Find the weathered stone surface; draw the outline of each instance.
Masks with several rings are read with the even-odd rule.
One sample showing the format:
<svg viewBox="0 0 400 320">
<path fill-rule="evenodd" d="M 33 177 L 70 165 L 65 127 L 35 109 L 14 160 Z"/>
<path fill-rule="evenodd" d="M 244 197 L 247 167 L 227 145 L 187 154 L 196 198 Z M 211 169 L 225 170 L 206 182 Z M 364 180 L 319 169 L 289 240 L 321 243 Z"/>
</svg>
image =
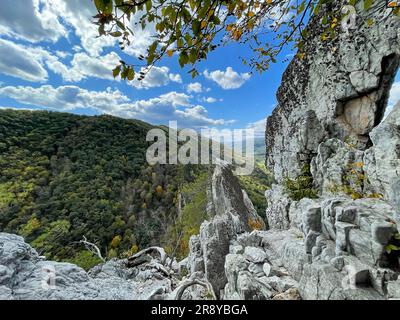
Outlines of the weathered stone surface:
<svg viewBox="0 0 400 320">
<path fill-rule="evenodd" d="M 171 291 L 172 281 L 162 273 L 158 271 L 150 264 L 144 265 L 139 268 L 128 268 L 126 260 L 112 260 L 93 269 L 88 273 L 75 265 L 44 260 L 38 256 L 37 252 L 33 249 L 20 237 L 3 233 L 0 233 L 0 266 L 4 277 L 0 286 L 0 300 L 78 300 L 82 299 L 91 300 L 96 299 L 117 300 L 150 299 L 155 292 L 164 293 Z"/>
<path fill-rule="evenodd" d="M 277 95 L 278 105 L 267 121 L 266 139 L 267 151 L 267 164 L 279 184 L 287 176 L 294 178 L 299 174 L 303 166 L 311 161 L 317 152 L 319 143 L 331 138 L 337 138 L 343 141 L 347 138 L 358 148 L 365 150 L 370 144 L 369 133 L 384 116 L 388 95 L 399 65 L 400 47 L 399 32 L 400 20 L 383 9 L 367 11 L 362 10 L 358 12 L 357 26 L 348 33 L 339 31 L 334 41 L 324 42 L 320 40 L 320 17 L 313 18 L 308 27 L 309 38 L 305 41 L 304 48 L 306 54 L 303 59 L 295 58 L 284 73 Z M 380 22 L 371 27 L 366 26 L 363 22 L 371 18 Z M 347 1 L 334 1 L 334 6 L 340 7 Z"/>
<path fill-rule="evenodd" d="M 227 282 L 225 274 L 225 258 L 233 249 L 232 253 L 238 253 L 242 250 L 236 246 L 239 245 L 247 246 L 242 242 L 251 241 L 255 234 L 246 232 L 250 231 L 249 220 L 254 219 L 261 221 L 246 193 L 242 191 L 238 180 L 233 174 L 229 166 L 222 164 L 217 165 L 212 176 L 209 194 L 209 214 L 213 216 L 209 221 L 204 221 L 200 228 L 200 234 L 196 246 L 200 246 L 201 249 L 191 250 L 189 257 L 189 265 L 193 266 L 196 265 L 200 266 L 204 265 L 205 278 L 210 282 L 217 296 L 219 297 Z M 235 243 L 236 249 L 231 245 Z M 241 233 L 244 237 L 240 238 Z"/>
<path fill-rule="evenodd" d="M 376 89 L 379 85 L 379 78 L 374 74 L 370 72 L 363 70 L 358 70 L 350 73 L 350 80 L 351 84 L 358 93 L 362 93 L 370 91 L 373 89 Z"/>
<path fill-rule="evenodd" d="M 286 292 L 275 295 L 272 300 L 302 300 L 299 292 L 296 288 L 292 288 L 286 291 Z"/>
<path fill-rule="evenodd" d="M 322 232 L 322 223 L 321 206 L 319 205 L 315 205 L 309 207 L 303 212 L 302 227 L 304 234 L 306 235 L 311 231 L 318 233 Z"/>
<path fill-rule="evenodd" d="M 389 281 L 387 287 L 388 294 L 388 298 L 391 300 L 400 300 L 400 280 L 396 280 L 398 281 Z"/>
<path fill-rule="evenodd" d="M 339 191 L 340 192 L 344 186 L 349 185 L 356 192 L 362 193 L 362 188 L 357 183 L 357 176 L 354 172 L 361 172 L 358 164 L 363 163 L 363 157 L 364 153 L 337 139 L 329 139 L 319 145 L 317 156 L 312 159 L 311 166 L 311 171 L 316 185 L 322 194 L 332 194 Z"/>
<path fill-rule="evenodd" d="M 192 236 L 189 241 L 189 254 L 187 260 L 187 265 L 190 272 L 191 273 L 200 272 L 200 271 L 204 272 L 205 271 L 204 267 L 204 263 L 202 250 L 200 241 L 199 236 Z"/>
<path fill-rule="evenodd" d="M 244 250 L 243 246 L 239 245 L 231 245 L 229 251 L 232 254 L 241 254 L 245 251 Z"/>
<path fill-rule="evenodd" d="M 396 229 L 393 223 L 385 222 L 374 222 L 371 226 L 372 239 L 376 242 L 385 245 L 387 245 L 396 232 Z"/>
<path fill-rule="evenodd" d="M 283 277 L 273 276 L 267 278 L 266 281 L 274 290 L 280 293 L 283 293 L 292 288 L 297 288 L 298 284 L 295 280 L 290 277 Z"/>
<path fill-rule="evenodd" d="M 365 173 L 369 183 L 367 185 L 365 189 L 372 193 L 381 194 L 393 204 L 397 206 L 400 196 L 400 186 L 399 188 L 400 175 L 400 103 L 398 103 L 384 121 L 380 125 L 373 129 L 370 135 L 373 147 L 366 151 L 364 157 L 365 169 Z"/>
<path fill-rule="evenodd" d="M 266 191 L 265 196 L 267 200 L 268 206 L 266 212 L 269 227 L 272 229 L 288 229 L 290 226 L 289 216 L 289 212 L 291 201 L 288 195 L 284 192 L 284 188 L 280 185 L 274 184 L 271 189 Z"/>
<path fill-rule="evenodd" d="M 232 225 L 223 217 L 217 216 L 210 222 L 205 222 L 201 225 L 200 234 L 200 240 L 202 248 L 205 270 L 205 276 L 212 285 L 216 294 L 219 295 L 221 290 L 224 288 L 227 281 L 224 272 L 225 257 L 229 252 L 230 241 L 233 237 Z"/>
<path fill-rule="evenodd" d="M 246 258 L 248 260 L 254 263 L 264 263 L 264 262 L 266 259 L 266 254 L 262 249 L 254 247 L 246 247 L 245 250 L 244 255 Z"/>
</svg>

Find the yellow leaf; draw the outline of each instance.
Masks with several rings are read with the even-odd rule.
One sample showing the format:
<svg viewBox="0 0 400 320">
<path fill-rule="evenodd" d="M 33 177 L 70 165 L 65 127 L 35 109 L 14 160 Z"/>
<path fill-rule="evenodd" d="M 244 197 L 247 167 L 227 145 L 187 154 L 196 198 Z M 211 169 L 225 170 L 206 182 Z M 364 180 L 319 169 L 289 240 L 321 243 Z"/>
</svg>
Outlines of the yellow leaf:
<svg viewBox="0 0 400 320">
<path fill-rule="evenodd" d="M 174 52 L 173 50 L 168 50 L 167 53 L 168 57 L 172 57 Z"/>
<path fill-rule="evenodd" d="M 201 23 L 201 29 L 203 29 L 207 26 L 207 22 L 203 20 Z"/>
<path fill-rule="evenodd" d="M 324 33 L 321 37 L 321 40 L 324 41 L 328 40 L 329 38 L 328 34 Z"/>
</svg>

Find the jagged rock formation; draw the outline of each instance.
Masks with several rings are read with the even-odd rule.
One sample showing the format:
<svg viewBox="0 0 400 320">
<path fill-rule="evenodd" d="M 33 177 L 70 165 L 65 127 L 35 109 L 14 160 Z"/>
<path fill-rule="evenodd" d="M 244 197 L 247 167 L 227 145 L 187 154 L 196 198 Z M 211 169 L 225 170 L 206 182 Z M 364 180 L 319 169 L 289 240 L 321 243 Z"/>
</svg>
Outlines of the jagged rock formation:
<svg viewBox="0 0 400 320">
<path fill-rule="evenodd" d="M 157 294 L 170 293 L 177 284 L 177 280 L 167 274 L 171 271 L 161 266 L 161 261 L 154 259 L 148 259 L 146 263 L 130 268 L 127 260 L 113 260 L 94 268 L 88 273 L 73 264 L 48 261 L 38 256 L 37 252 L 24 242 L 23 238 L 15 235 L 0 233 L 0 299 L 5 300 L 21 299 L 36 300 L 56 300 L 61 299 L 65 300 L 96 299 L 121 300 L 144 299 L 151 299 Z"/>
<path fill-rule="evenodd" d="M 331 41 L 321 41 L 322 30 L 319 16 L 313 18 L 307 28 L 309 35 L 304 45 L 305 58 L 295 57 L 283 75 L 282 82 L 277 94 L 278 105 L 272 115 L 268 118 L 266 131 L 267 163 L 279 183 L 287 176 L 293 178 L 299 174 L 304 164 L 310 163 L 311 159 L 317 155 L 319 143 L 331 138 L 350 141 L 360 149 L 364 150 L 371 145 L 371 139 L 369 135 L 374 127 L 382 120 L 388 100 L 389 92 L 398 68 L 400 59 L 400 19 L 391 13 L 391 9 L 385 9 L 385 2 L 376 2 L 375 6 L 381 6 L 379 10 L 372 9 L 366 12 L 361 9 L 358 13 L 356 27 L 345 33 L 339 24 L 336 38 Z M 348 4 L 346 0 L 334 1 L 332 5 L 339 7 Z M 369 28 L 365 22 L 372 17 L 376 23 Z M 319 15 L 324 14 L 323 9 Z"/>
<path fill-rule="evenodd" d="M 279 104 L 267 121 L 267 164 L 278 182 L 266 194 L 268 205 L 267 214 L 268 224 L 272 230 L 262 234 L 263 242 L 273 247 L 283 265 L 298 284 L 299 292 L 303 299 L 399 299 L 399 251 L 387 251 L 388 246 L 397 242 L 400 211 L 400 103 L 382 123 L 388 99 L 390 88 L 399 66 L 400 56 L 400 19 L 392 15 L 388 9 L 359 12 L 357 27 L 349 33 L 339 33 L 334 41 L 326 43 L 320 40 L 321 31 L 318 27 L 316 18 L 312 19 L 308 28 L 312 35 L 305 43 L 306 55 L 304 60 L 295 58 L 286 71 L 277 95 Z M 285 179 L 296 179 L 304 166 L 310 166 L 312 177 L 320 198 L 295 201 L 290 199 L 284 183 Z M 372 17 L 376 23 L 369 28 L 362 22 Z M 345 1 L 335 1 L 335 5 L 342 5 Z"/>
</svg>

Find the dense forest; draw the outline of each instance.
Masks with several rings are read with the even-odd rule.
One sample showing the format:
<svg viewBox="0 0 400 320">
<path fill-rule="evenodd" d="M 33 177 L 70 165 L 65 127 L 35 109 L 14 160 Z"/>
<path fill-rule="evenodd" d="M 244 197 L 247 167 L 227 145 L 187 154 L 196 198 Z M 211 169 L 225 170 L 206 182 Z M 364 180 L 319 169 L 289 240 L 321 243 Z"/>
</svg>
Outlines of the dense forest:
<svg viewBox="0 0 400 320">
<path fill-rule="evenodd" d="M 129 255 L 149 245 L 162 245 L 169 251 L 181 256 L 187 253 L 187 243 L 190 236 L 198 232 L 200 224 L 206 217 L 206 185 L 212 168 L 192 165 L 184 166 L 162 165 L 151 166 L 146 163 L 145 154 L 147 147 L 146 134 L 153 126 L 137 120 L 126 120 L 108 116 L 87 117 L 61 113 L 6 110 L 0 110 L 0 231 L 20 234 L 37 249 L 40 254 L 55 260 L 74 262 L 87 269 L 101 261 L 78 242 L 84 237 L 98 245 L 105 257 L 110 258 Z M 270 181 L 268 174 L 259 168 L 255 172 L 251 184 L 248 177 L 241 180 L 243 186 L 248 192 L 260 214 L 265 213 L 265 200 L 262 195 Z"/>
</svg>

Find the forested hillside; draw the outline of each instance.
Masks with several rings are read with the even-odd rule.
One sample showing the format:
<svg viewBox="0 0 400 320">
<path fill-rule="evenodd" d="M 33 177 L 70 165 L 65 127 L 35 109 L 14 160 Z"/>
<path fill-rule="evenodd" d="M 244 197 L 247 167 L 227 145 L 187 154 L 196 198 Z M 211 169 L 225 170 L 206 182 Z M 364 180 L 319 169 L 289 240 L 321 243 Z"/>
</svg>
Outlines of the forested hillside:
<svg viewBox="0 0 400 320">
<path fill-rule="evenodd" d="M 119 119 L 109 116 L 87 117 L 61 113 L 0 110 L 0 230 L 21 235 L 42 254 L 51 259 L 74 262 L 86 268 L 98 263 L 99 259 L 86 250 L 79 242 L 84 236 L 90 241 L 96 243 L 107 258 L 132 254 L 141 248 L 151 245 L 164 245 L 169 251 L 178 250 L 177 255 L 187 252 L 187 242 L 190 235 L 195 234 L 205 216 L 206 197 L 205 192 L 209 168 L 198 166 L 177 166 L 163 165 L 149 166 L 144 157 L 149 143 L 145 141 L 147 131 L 153 127 L 140 121 Z M 177 214 L 179 190 L 187 201 L 179 219 Z M 259 194 L 251 190 L 250 197 L 260 203 Z"/>
</svg>

